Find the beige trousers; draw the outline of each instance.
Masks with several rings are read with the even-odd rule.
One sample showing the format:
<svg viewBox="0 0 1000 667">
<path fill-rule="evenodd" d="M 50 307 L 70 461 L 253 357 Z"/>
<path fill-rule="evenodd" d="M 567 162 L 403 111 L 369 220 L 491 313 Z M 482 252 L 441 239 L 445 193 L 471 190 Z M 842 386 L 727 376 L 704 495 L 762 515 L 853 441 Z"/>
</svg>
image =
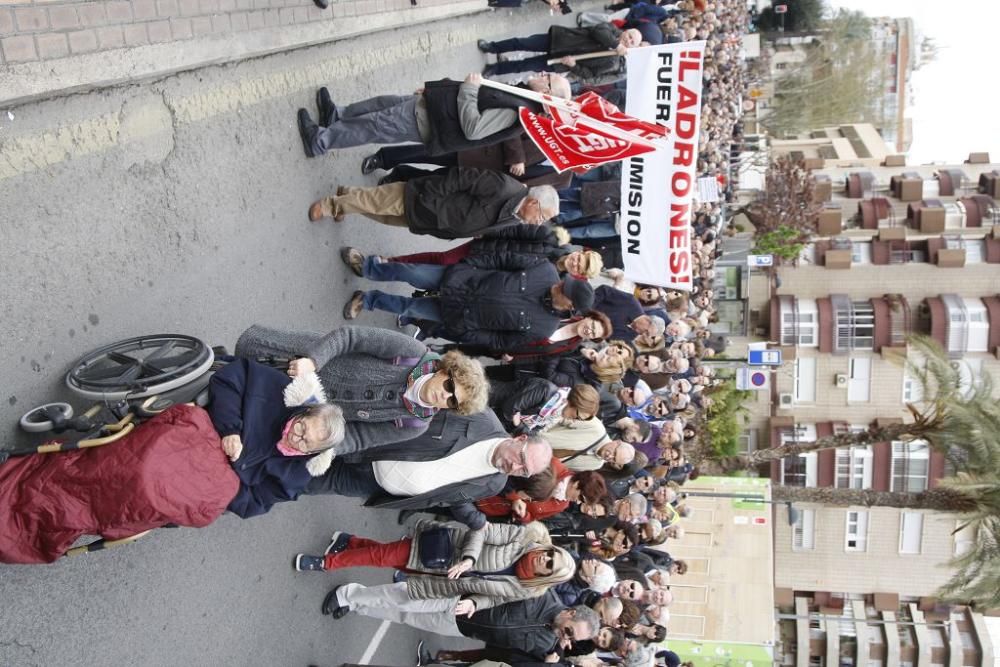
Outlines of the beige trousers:
<svg viewBox="0 0 1000 667">
<path fill-rule="evenodd" d="M 358 213 L 383 224 L 395 226 L 408 227 L 408 223 L 404 214 L 404 199 L 405 183 L 400 182 L 372 187 L 346 187 L 346 194 L 330 197 L 331 208 L 334 215 L 342 213 Z"/>
</svg>

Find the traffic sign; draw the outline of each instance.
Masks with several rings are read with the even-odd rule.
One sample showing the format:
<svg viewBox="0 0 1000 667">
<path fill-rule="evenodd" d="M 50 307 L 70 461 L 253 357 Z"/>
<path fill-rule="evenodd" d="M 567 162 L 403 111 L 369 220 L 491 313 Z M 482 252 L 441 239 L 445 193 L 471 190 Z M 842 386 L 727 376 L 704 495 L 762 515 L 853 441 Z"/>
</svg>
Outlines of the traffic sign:
<svg viewBox="0 0 1000 667">
<path fill-rule="evenodd" d="M 760 390 L 768 388 L 769 384 L 768 371 L 752 369 L 748 367 L 741 367 L 736 369 L 736 388 L 739 390 Z"/>
<path fill-rule="evenodd" d="M 783 4 L 773 6 L 773 13 L 778 14 L 782 14 L 787 13 L 788 9 L 787 5 Z"/>
<path fill-rule="evenodd" d="M 752 349 L 748 351 L 747 364 L 754 365 L 779 366 L 783 364 L 782 357 L 782 351 L 779 349 Z"/>
<path fill-rule="evenodd" d="M 751 267 L 768 267 L 773 266 L 773 255 L 769 254 L 763 255 L 754 255 L 752 254 L 747 256 L 747 264 Z"/>
</svg>

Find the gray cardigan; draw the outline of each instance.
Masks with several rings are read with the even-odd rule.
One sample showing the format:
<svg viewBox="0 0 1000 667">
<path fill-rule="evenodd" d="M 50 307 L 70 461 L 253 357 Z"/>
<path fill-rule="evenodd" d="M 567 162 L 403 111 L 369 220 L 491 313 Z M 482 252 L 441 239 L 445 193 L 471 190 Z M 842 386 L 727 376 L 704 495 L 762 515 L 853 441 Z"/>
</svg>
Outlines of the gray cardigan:
<svg viewBox="0 0 1000 667">
<path fill-rule="evenodd" d="M 478 576 L 447 579 L 446 570 L 432 570 L 423 566 L 419 556 L 419 538 L 423 530 L 440 527 L 447 527 L 453 548 L 453 565 L 467 557 L 474 560 L 473 571 L 481 573 L 499 572 L 514 565 L 519 558 L 533 548 L 552 544 L 547 530 L 542 523 L 533 522 L 524 526 L 509 524 L 488 523 L 481 530 L 471 530 L 465 526 L 452 523 L 420 522 L 415 527 L 407 568 L 413 573 L 407 577 L 407 592 L 411 599 L 435 599 L 461 596 L 475 601 L 477 611 L 515 600 L 535 597 L 545 592 L 550 586 L 525 587 L 514 575 L 482 574 Z"/>
<path fill-rule="evenodd" d="M 314 361 L 328 401 L 341 407 L 347 422 L 345 440 L 335 448 L 338 455 L 353 453 L 362 449 L 411 439 L 424 432 L 430 419 L 419 420 L 406 409 L 402 401 L 410 372 L 429 351 L 426 346 L 410 337 L 391 330 L 372 327 L 341 327 L 325 335 L 309 332 L 294 332 L 254 325 L 241 334 L 234 353 L 239 357 L 253 358 L 271 355 L 309 357 Z M 405 363 L 394 363 L 397 356 L 406 359 Z"/>
</svg>

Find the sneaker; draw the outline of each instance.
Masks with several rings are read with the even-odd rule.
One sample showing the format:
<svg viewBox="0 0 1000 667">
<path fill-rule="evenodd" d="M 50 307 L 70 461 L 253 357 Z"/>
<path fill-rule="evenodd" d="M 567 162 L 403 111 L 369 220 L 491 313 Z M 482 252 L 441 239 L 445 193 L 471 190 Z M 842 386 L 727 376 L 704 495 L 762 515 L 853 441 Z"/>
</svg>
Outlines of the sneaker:
<svg viewBox="0 0 1000 667">
<path fill-rule="evenodd" d="M 341 531 L 337 531 L 332 534 L 330 543 L 324 552 L 325 555 L 337 554 L 343 551 L 347 548 L 352 535 Z"/>
<path fill-rule="evenodd" d="M 424 640 L 420 640 L 417 645 L 416 649 L 417 667 L 423 667 L 432 663 L 435 660 L 426 647 Z"/>
<path fill-rule="evenodd" d="M 392 579 L 393 583 L 401 583 L 407 581 L 407 574 L 400 570 L 395 570 Z"/>
<path fill-rule="evenodd" d="M 294 569 L 301 572 L 312 571 L 325 571 L 324 562 L 324 558 L 319 556 L 313 556 L 305 554 L 299 554 L 295 557 L 294 564 Z"/>
<path fill-rule="evenodd" d="M 343 247 L 340 252 L 340 256 L 342 260 L 351 270 L 356 276 L 363 277 L 363 267 L 365 260 L 365 255 L 355 248 L 351 247 Z"/>
</svg>

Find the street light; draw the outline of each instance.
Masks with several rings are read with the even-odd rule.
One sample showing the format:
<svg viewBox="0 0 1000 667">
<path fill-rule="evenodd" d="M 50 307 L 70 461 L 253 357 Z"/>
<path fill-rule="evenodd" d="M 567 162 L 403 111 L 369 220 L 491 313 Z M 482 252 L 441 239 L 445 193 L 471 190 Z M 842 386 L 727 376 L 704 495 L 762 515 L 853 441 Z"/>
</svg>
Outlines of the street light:
<svg viewBox="0 0 1000 667">
<path fill-rule="evenodd" d="M 792 501 L 768 500 L 761 495 L 756 494 L 723 493 L 713 492 L 684 492 L 687 497 L 711 497 L 732 498 L 747 502 L 754 502 L 766 504 L 782 504 L 786 506 L 789 526 L 797 523 L 800 517 L 800 513 L 799 509 L 793 506 Z"/>
</svg>

